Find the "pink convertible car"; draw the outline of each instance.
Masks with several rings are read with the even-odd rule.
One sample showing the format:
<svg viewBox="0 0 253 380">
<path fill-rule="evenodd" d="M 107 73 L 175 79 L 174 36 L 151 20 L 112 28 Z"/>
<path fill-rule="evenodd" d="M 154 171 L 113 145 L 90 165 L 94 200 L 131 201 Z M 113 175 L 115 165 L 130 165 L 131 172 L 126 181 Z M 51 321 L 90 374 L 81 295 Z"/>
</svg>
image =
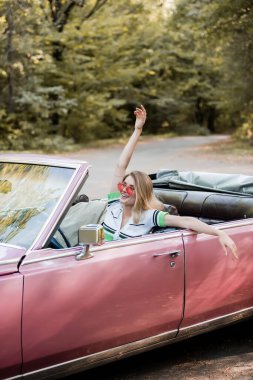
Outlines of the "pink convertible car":
<svg viewBox="0 0 253 380">
<path fill-rule="evenodd" d="M 84 196 L 89 167 L 87 162 L 56 159 L 45 156 L 13 155 L 0 155 L 0 378 L 46 379 L 59 377 L 193 336 L 251 316 L 253 311 L 253 177 L 248 176 L 190 172 L 162 171 L 151 175 L 157 196 L 163 201 L 167 208 L 176 207 L 180 215 L 194 216 L 227 231 L 237 244 L 239 260 L 235 260 L 232 255 L 225 256 L 216 237 L 175 228 L 157 229 L 146 236 L 101 244 L 98 225 L 102 223 L 107 200 L 89 200 Z"/>
</svg>

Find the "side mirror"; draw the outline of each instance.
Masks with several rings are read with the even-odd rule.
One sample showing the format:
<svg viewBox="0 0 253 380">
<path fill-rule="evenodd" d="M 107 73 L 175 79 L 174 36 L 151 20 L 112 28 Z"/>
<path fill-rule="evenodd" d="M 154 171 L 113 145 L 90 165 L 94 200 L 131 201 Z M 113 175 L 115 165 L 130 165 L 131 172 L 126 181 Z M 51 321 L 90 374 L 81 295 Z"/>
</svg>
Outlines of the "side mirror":
<svg viewBox="0 0 253 380">
<path fill-rule="evenodd" d="M 80 260 L 87 259 L 93 257 L 93 256 L 90 252 L 90 246 L 91 244 L 102 245 L 104 241 L 104 233 L 102 225 L 96 224 L 89 224 L 87 225 L 81 226 L 79 229 L 79 244 L 84 245 L 83 252 L 75 257 L 77 258 L 75 259 Z"/>
</svg>

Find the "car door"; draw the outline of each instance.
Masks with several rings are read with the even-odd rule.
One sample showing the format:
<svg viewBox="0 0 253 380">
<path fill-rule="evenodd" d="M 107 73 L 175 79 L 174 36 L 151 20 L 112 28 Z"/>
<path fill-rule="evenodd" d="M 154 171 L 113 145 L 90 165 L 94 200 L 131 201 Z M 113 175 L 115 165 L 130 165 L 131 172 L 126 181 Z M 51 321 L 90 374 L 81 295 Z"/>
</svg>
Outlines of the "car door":
<svg viewBox="0 0 253 380">
<path fill-rule="evenodd" d="M 88 164 L 84 162 L 67 162 L 61 159 L 56 160 L 43 156 L 1 155 L 0 170 L 0 378 L 11 377 L 20 375 L 22 367 L 22 341 L 21 337 L 22 326 L 23 277 L 19 270 L 19 266 L 24 257 L 34 249 L 38 249 L 43 242 L 57 225 L 58 220 L 62 217 L 66 209 L 70 205 L 75 194 L 87 176 Z"/>
<path fill-rule="evenodd" d="M 173 338 L 177 333 L 182 316 L 184 283 L 184 255 L 181 233 L 172 233 L 164 235 L 151 235 L 140 238 L 108 243 L 92 249 L 93 258 L 77 261 L 76 256 L 81 247 L 56 250 L 50 249 L 43 249 L 31 252 L 23 262 L 20 269 L 24 277 L 23 326 L 23 346 L 24 372 L 28 372 L 97 353 L 130 343 L 153 337 L 164 339 Z"/>
<path fill-rule="evenodd" d="M 189 232 L 184 232 L 186 269 L 186 298 L 184 319 L 182 325 L 182 331 L 190 330 L 192 326 L 206 328 L 211 327 L 215 324 L 231 322 L 247 315 L 253 314 L 253 263 L 252 259 L 253 251 L 252 243 L 253 225 L 252 220 L 243 221 L 237 221 L 224 224 L 218 226 L 226 231 L 235 242 L 237 246 L 239 259 L 235 259 L 229 251 L 226 257 L 217 237 L 203 234 L 196 234 Z"/>
</svg>

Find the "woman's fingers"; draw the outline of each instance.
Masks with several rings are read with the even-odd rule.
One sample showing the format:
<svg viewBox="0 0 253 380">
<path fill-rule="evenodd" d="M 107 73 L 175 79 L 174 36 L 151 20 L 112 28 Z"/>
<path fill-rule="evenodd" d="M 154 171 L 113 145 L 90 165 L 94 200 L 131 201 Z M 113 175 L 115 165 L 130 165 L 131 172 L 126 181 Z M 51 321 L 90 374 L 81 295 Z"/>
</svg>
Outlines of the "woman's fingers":
<svg viewBox="0 0 253 380">
<path fill-rule="evenodd" d="M 223 248 L 224 252 L 227 257 L 228 253 L 228 249 L 230 250 L 234 258 L 238 259 L 237 250 L 237 249 L 236 245 L 232 239 L 228 238 L 224 239 L 222 238 L 220 241 Z"/>
<path fill-rule="evenodd" d="M 136 108 L 134 112 L 135 116 L 140 117 L 142 117 L 144 120 L 146 117 L 146 111 L 144 107 L 142 105 L 141 108 L 137 107 Z"/>
<path fill-rule="evenodd" d="M 135 117 L 136 115 L 135 128 L 138 129 L 142 129 L 145 123 L 146 119 L 146 111 L 142 104 L 141 107 L 136 107 L 135 111 L 134 112 Z"/>
<path fill-rule="evenodd" d="M 221 243 L 222 247 L 225 255 L 227 256 L 228 253 L 227 252 L 226 246 L 222 241 Z"/>
<path fill-rule="evenodd" d="M 235 258 L 238 259 L 239 258 L 237 252 L 237 248 L 233 242 L 233 245 L 231 246 L 231 250 Z"/>
<path fill-rule="evenodd" d="M 230 239 L 227 244 L 227 246 L 232 252 L 233 256 L 237 259 L 238 259 L 237 250 L 237 249 L 236 245 L 232 239 Z"/>
<path fill-rule="evenodd" d="M 227 244 L 227 246 L 231 251 L 233 255 L 236 259 L 238 259 L 237 250 L 237 249 L 234 243 L 230 244 Z M 227 256 L 227 253 L 226 254 Z"/>
<path fill-rule="evenodd" d="M 144 113 L 145 115 L 146 113 L 146 111 L 143 105 L 140 106 L 142 107 L 136 107 L 136 110 Z"/>
</svg>

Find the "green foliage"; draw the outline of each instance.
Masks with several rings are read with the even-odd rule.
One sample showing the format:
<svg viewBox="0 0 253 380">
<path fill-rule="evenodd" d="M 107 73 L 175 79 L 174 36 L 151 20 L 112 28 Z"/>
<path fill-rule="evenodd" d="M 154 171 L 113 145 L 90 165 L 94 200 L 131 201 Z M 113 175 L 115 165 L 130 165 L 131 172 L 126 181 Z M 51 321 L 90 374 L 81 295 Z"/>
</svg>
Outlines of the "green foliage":
<svg viewBox="0 0 253 380">
<path fill-rule="evenodd" d="M 0 149 L 55 149 L 75 143 L 84 143 L 96 139 L 116 138 L 125 135 L 133 121 L 133 108 L 142 102 L 148 109 L 147 133 L 168 132 L 202 134 L 238 129 L 236 137 L 252 141 L 253 35 L 253 5 L 251 0 L 176 0 L 173 9 L 168 9 L 160 2 L 133 0 L 125 2 L 109 0 L 64 0 L 60 1 L 38 0 L 6 0 L 0 3 L 0 28 L 2 37 L 0 41 L 0 84 L 1 88 L 0 103 L 0 126 L 1 138 Z"/>
<path fill-rule="evenodd" d="M 235 138 L 240 139 L 238 140 L 246 141 L 251 145 L 253 146 L 253 111 L 252 113 L 253 107 L 253 102 L 252 100 L 249 104 L 248 110 L 245 111 L 242 115 L 242 123 L 240 127 L 237 130 L 235 134 Z"/>
<path fill-rule="evenodd" d="M 198 74 L 201 73 L 201 77 L 197 77 L 197 93 L 200 97 L 204 110 L 206 116 L 210 109 L 213 120 L 213 127 L 217 130 L 221 130 L 239 127 L 245 118 L 243 114 L 248 113 L 249 105 L 252 100 L 253 70 L 253 26 L 252 22 L 253 10 L 253 5 L 251 0 L 235 0 L 237 1 L 226 0 L 221 2 L 218 0 L 195 0 L 191 2 L 180 0 L 176 2 L 178 6 L 173 17 L 173 21 L 185 19 L 184 28 L 186 28 L 186 38 L 192 49 L 195 54 L 194 67 L 198 69 Z"/>
</svg>

